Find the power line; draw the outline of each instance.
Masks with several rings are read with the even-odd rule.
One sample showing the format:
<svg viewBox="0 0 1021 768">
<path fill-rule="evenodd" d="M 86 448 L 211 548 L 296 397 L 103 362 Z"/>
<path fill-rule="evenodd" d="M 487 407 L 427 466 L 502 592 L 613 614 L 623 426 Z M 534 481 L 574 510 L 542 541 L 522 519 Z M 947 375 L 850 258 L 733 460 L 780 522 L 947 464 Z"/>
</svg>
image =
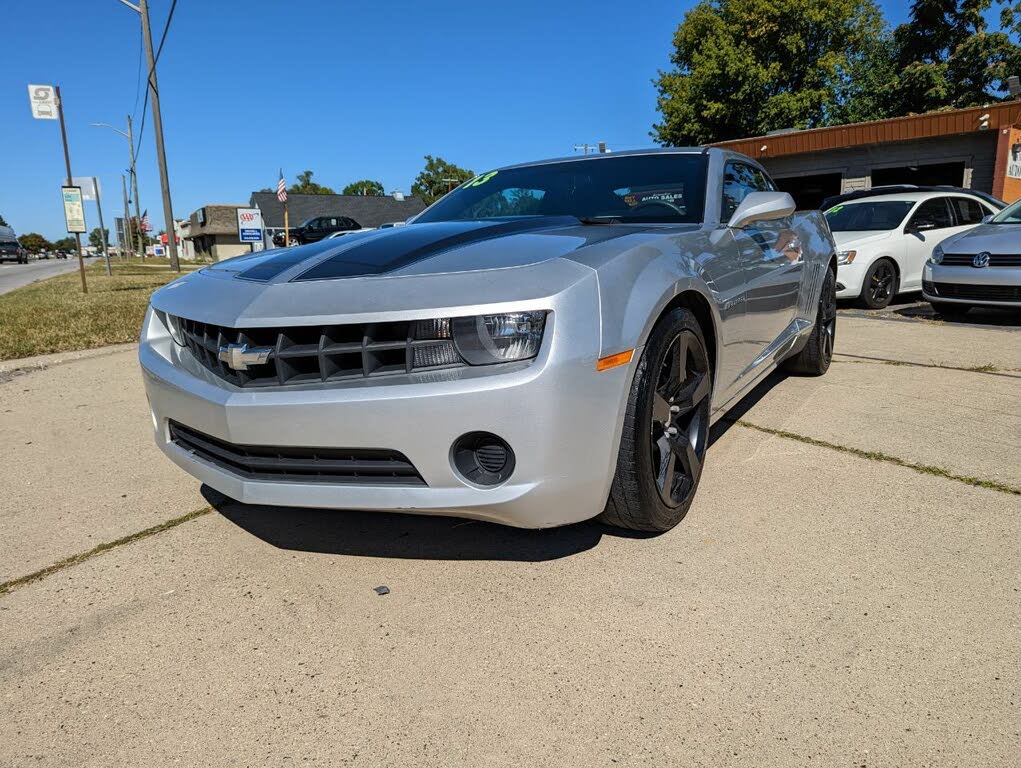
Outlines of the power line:
<svg viewBox="0 0 1021 768">
<path fill-rule="evenodd" d="M 147 107 L 149 96 L 149 86 L 165 42 L 168 31 L 176 8 L 177 0 L 172 0 L 170 10 L 161 36 L 159 45 L 153 59 L 153 64 L 148 73 L 146 80 L 146 87 L 142 110 L 142 121 L 140 127 L 138 139 L 138 147 L 135 153 L 137 159 L 140 154 L 142 146 L 142 140 L 144 133 Z"/>
</svg>

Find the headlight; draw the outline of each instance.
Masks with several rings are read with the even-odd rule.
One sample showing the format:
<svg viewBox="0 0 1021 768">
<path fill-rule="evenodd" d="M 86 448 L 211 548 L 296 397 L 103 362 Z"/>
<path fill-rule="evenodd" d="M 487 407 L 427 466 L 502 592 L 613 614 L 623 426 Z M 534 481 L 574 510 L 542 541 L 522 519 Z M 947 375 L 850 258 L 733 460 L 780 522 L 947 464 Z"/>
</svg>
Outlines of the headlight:
<svg viewBox="0 0 1021 768">
<path fill-rule="evenodd" d="M 944 254 L 941 244 L 937 244 L 933 250 L 929 260 L 933 264 L 941 264 L 943 260 Z"/>
<path fill-rule="evenodd" d="M 174 342 L 181 346 L 186 346 L 184 335 L 178 318 L 161 311 L 154 308 L 153 313 L 160 319 L 161 323 L 165 326 Z"/>
<path fill-rule="evenodd" d="M 538 354 L 545 326 L 546 311 L 531 311 L 469 317 L 455 318 L 451 321 L 454 341 L 459 354 L 471 365 L 484 365 L 532 358 Z"/>
<path fill-rule="evenodd" d="M 848 251 L 837 252 L 838 265 L 843 264 L 852 264 L 856 256 L 856 250 L 848 250 Z"/>
</svg>

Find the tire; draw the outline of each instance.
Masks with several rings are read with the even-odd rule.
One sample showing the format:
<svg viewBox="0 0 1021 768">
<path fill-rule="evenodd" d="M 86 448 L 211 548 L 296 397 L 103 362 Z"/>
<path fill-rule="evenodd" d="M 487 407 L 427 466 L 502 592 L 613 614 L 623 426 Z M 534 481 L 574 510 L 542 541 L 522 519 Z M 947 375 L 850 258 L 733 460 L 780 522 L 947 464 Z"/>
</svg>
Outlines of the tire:
<svg viewBox="0 0 1021 768">
<path fill-rule="evenodd" d="M 712 386 L 712 375 L 703 332 L 693 314 L 685 309 L 675 309 L 660 319 L 650 336 L 636 370 L 628 398 L 615 474 L 606 506 L 598 519 L 612 526 L 645 532 L 664 532 L 678 524 L 688 511 L 697 490 L 707 448 Z"/>
<path fill-rule="evenodd" d="M 796 354 L 784 361 L 781 367 L 785 370 L 799 375 L 818 376 L 825 374 L 830 366 L 834 349 L 836 330 L 836 279 L 833 271 L 827 268 L 820 296 L 815 325 L 804 347 Z"/>
<path fill-rule="evenodd" d="M 962 320 L 971 308 L 971 305 L 940 302 L 930 302 L 931 306 L 944 320 L 955 321 Z"/>
<path fill-rule="evenodd" d="M 884 258 L 879 258 L 871 265 L 864 278 L 860 300 L 863 305 L 870 309 L 881 309 L 888 306 L 897 292 L 898 285 L 896 268 L 891 260 Z"/>
</svg>

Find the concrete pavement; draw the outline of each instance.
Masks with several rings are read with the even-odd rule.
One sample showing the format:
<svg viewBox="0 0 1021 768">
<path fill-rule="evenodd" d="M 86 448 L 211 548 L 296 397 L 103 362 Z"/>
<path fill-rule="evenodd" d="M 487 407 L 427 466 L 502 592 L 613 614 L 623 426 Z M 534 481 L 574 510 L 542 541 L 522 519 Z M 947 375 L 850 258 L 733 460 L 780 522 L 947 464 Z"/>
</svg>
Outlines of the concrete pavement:
<svg viewBox="0 0 1021 768">
<path fill-rule="evenodd" d="M 78 269 L 77 258 L 59 259 L 52 258 L 48 260 L 32 260 L 25 264 L 19 264 L 8 262 L 0 263 L 0 295 L 37 281 Z M 86 258 L 86 264 L 92 263 L 97 258 Z"/>
<path fill-rule="evenodd" d="M 218 511 L 0 595 L 0 765 L 520 765 L 886 765 L 1015 766 L 1021 731 L 1020 497 L 733 425 L 717 428 L 698 497 L 685 521 L 669 534 L 652 538 L 621 536 L 594 523 L 535 533 L 451 519 L 248 507 L 208 494 Z M 841 318 L 837 361 L 824 379 L 784 379 L 760 389 L 741 418 L 750 423 L 1016 484 L 1019 381 L 1013 376 L 1021 332 Z M 205 505 L 194 484 L 147 446 L 149 423 L 131 352 L 118 350 L 19 375 L 0 385 L 4 436 L 15 425 L 14 459 L 70 450 L 59 475 L 41 472 L 0 496 L 0 550 L 4 572 L 22 573 L 116 534 Z M 995 368 L 1005 375 L 886 364 L 865 357 Z M 89 447 L 58 427 L 95 408 Z M 59 393 L 100 385 L 112 403 L 99 407 Z"/>
</svg>

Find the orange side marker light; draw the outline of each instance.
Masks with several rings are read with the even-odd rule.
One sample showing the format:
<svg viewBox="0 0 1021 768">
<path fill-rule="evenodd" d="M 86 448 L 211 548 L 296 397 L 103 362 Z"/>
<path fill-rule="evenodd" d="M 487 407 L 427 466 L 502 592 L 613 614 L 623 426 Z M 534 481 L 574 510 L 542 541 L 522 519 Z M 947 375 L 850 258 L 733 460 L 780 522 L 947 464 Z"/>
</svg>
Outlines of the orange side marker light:
<svg viewBox="0 0 1021 768">
<path fill-rule="evenodd" d="M 597 360 L 597 371 L 604 371 L 616 367 L 627 364 L 632 360 L 634 350 L 633 349 L 601 358 Z"/>
</svg>

